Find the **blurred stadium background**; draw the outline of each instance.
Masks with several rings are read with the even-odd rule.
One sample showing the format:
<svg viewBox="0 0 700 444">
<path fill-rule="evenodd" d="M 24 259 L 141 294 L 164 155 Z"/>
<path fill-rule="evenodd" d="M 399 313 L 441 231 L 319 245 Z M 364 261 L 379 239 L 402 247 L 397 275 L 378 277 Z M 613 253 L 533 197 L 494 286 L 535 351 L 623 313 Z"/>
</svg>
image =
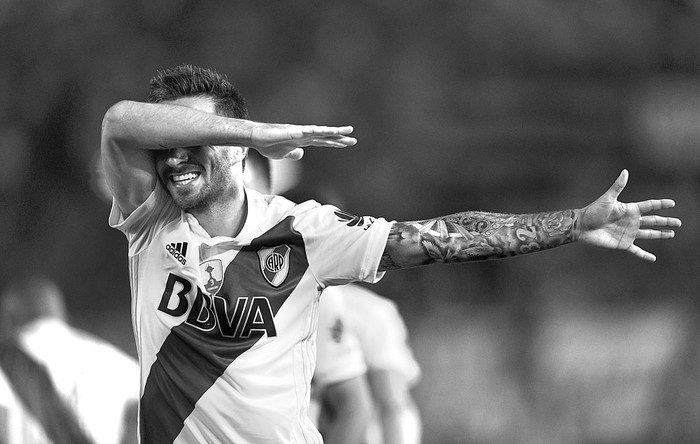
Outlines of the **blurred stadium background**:
<svg viewBox="0 0 700 444">
<path fill-rule="evenodd" d="M 154 71 L 183 62 L 212 67 L 227 74 L 246 96 L 252 118 L 265 121 L 354 125 L 359 146 L 345 151 L 310 150 L 299 165 L 300 181 L 290 194 L 300 199 L 334 191 L 350 212 L 402 220 L 420 219 L 470 209 L 506 212 L 541 211 L 586 205 L 605 191 L 623 167 L 631 171 L 630 183 L 621 198 L 626 201 L 673 196 L 678 208 L 667 212 L 685 221 L 673 241 L 643 245 L 659 256 L 656 264 L 643 263 L 629 255 L 574 246 L 521 259 L 393 272 L 374 288 L 397 301 L 411 332 L 411 341 L 425 374 L 415 392 L 425 420 L 425 443 L 700 443 L 700 274 L 698 213 L 700 186 L 700 0 L 440 0 L 282 1 L 104 0 L 4 0 L 0 2 L 0 200 L 0 237 L 4 253 L 0 275 L 3 282 L 26 270 L 48 271 L 64 287 L 75 323 L 134 353 L 130 322 L 125 238 L 107 226 L 109 203 L 102 198 L 96 171 L 101 119 L 108 106 L 122 99 L 142 100 Z"/>
</svg>

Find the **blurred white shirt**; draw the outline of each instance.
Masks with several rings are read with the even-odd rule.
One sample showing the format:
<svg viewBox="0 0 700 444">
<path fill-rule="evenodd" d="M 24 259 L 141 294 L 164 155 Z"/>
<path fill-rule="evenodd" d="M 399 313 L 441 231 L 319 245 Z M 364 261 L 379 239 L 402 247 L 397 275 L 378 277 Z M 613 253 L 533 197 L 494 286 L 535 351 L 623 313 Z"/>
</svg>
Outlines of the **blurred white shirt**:
<svg viewBox="0 0 700 444">
<path fill-rule="evenodd" d="M 59 394 L 74 408 L 78 421 L 88 435 L 93 438 L 96 444 L 118 444 L 121 438 L 124 412 L 128 402 L 138 402 L 139 392 L 139 368 L 136 360 L 110 343 L 74 328 L 57 318 L 43 318 L 26 325 L 20 335 L 20 342 L 25 351 L 38 362 L 45 366 Z"/>
<path fill-rule="evenodd" d="M 13 390 L 4 372 L 0 368 L 0 443 L 5 444 L 51 444 L 50 440 L 45 433 L 41 425 L 28 410 L 25 409 L 22 403 Z"/>
</svg>

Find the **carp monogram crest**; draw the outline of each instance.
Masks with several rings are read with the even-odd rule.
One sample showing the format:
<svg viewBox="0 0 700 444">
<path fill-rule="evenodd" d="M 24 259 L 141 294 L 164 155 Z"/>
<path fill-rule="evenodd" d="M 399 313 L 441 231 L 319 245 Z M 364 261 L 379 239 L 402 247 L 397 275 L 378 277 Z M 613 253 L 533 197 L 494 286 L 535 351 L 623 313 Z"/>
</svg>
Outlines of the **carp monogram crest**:
<svg viewBox="0 0 700 444">
<path fill-rule="evenodd" d="M 289 272 L 289 256 L 291 249 L 288 245 L 284 244 L 274 247 L 262 247 L 257 253 L 259 258 L 261 271 L 268 283 L 274 287 L 279 287 L 285 280 Z"/>
</svg>

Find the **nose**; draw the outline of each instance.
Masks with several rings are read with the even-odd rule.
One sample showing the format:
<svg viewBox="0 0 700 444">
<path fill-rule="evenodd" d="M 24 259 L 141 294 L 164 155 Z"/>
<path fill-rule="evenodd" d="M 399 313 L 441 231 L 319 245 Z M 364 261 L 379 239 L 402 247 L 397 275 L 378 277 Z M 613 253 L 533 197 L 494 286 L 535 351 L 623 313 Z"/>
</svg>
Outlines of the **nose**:
<svg viewBox="0 0 700 444">
<path fill-rule="evenodd" d="M 175 148 L 168 150 L 166 157 L 165 162 L 168 166 L 173 167 L 180 165 L 182 163 L 187 162 L 189 155 L 189 151 L 184 148 Z"/>
</svg>

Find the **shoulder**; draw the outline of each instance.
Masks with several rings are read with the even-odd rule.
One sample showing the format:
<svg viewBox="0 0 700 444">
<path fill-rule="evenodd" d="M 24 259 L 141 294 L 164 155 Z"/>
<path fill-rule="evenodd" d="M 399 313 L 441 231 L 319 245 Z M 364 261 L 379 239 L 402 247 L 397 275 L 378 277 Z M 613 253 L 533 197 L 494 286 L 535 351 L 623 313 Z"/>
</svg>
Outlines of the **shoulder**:
<svg viewBox="0 0 700 444">
<path fill-rule="evenodd" d="M 297 203 L 283 196 L 275 195 L 262 195 L 256 191 L 248 190 L 249 202 L 249 209 L 253 213 L 248 215 L 254 220 L 259 217 L 259 223 L 264 225 L 291 218 L 294 228 L 309 235 L 323 227 L 330 227 L 343 222 L 335 213 L 337 208 L 327 205 L 323 205 L 314 200 L 308 200 Z"/>
<path fill-rule="evenodd" d="M 158 184 L 145 201 L 130 214 L 126 217 L 114 202 L 109 217 L 109 225 L 125 234 L 129 240 L 131 253 L 139 251 L 148 245 L 156 233 L 172 222 L 178 222 L 185 223 L 185 212 L 177 207 L 163 187 Z"/>
</svg>

